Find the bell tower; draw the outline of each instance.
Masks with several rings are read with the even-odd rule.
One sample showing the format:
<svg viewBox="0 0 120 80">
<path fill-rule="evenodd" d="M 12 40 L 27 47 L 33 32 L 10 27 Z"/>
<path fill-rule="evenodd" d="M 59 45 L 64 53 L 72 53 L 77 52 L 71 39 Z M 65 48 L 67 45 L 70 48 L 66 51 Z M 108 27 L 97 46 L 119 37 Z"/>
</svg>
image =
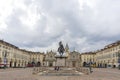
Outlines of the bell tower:
<svg viewBox="0 0 120 80">
<path fill-rule="evenodd" d="M 66 56 L 69 56 L 69 48 L 68 44 L 66 44 L 65 49 Z"/>
<path fill-rule="evenodd" d="M 69 47 L 67 43 L 65 47 L 65 52 L 68 52 L 69 51 Z"/>
</svg>

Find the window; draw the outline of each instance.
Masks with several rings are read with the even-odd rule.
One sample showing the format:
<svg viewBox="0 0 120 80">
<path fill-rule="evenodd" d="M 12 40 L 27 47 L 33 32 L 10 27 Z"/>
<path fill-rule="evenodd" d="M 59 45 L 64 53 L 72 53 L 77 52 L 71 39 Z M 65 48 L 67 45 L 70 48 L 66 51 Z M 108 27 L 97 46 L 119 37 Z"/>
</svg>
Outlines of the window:
<svg viewBox="0 0 120 80">
<path fill-rule="evenodd" d="M 4 58 L 4 52 L 3 50 L 2 55 Z"/>
<path fill-rule="evenodd" d="M 114 47 L 113 50 L 114 52 Z"/>
<path fill-rule="evenodd" d="M 118 51 L 116 54 L 116 58 L 118 55 Z"/>
<path fill-rule="evenodd" d="M 113 52 L 113 57 L 115 57 L 115 54 Z"/>
</svg>

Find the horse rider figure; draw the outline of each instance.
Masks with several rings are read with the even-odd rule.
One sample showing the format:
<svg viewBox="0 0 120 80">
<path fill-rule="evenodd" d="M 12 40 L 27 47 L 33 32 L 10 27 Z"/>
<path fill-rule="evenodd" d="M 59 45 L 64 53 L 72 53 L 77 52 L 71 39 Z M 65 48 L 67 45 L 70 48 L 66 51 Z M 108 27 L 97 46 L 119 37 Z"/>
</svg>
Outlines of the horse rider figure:
<svg viewBox="0 0 120 80">
<path fill-rule="evenodd" d="M 62 56 L 65 50 L 63 45 L 61 41 L 60 40 L 59 45 L 58 51 L 61 56 Z"/>
</svg>

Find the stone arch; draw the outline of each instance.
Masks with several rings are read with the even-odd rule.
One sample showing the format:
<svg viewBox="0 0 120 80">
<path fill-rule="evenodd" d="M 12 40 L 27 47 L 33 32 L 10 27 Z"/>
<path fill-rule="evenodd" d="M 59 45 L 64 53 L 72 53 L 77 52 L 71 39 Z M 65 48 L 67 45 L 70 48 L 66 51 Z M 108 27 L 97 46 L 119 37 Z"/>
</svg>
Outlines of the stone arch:
<svg viewBox="0 0 120 80">
<path fill-rule="evenodd" d="M 32 65 L 35 65 L 35 63 L 36 62 L 32 61 Z"/>
<path fill-rule="evenodd" d="M 37 63 L 38 68 L 39 67 L 41 66 L 41 62 L 39 60 Z"/>
<path fill-rule="evenodd" d="M 49 67 L 52 67 L 53 66 L 53 62 L 51 60 L 49 63 Z"/>
<path fill-rule="evenodd" d="M 24 60 L 22 60 L 21 65 L 23 68 L 24 64 Z"/>
<path fill-rule="evenodd" d="M 21 60 L 18 60 L 18 67 L 21 67 Z"/>
<path fill-rule="evenodd" d="M 115 68 L 116 67 L 115 63 L 115 59 L 113 59 L 112 62 L 112 67 Z"/>
<path fill-rule="evenodd" d="M 84 67 L 88 64 L 86 62 L 83 62 L 83 67 Z"/>
<path fill-rule="evenodd" d="M 28 62 L 26 60 L 24 63 L 24 66 L 27 66 L 28 64 Z"/>
<path fill-rule="evenodd" d="M 17 60 L 15 60 L 14 63 L 14 67 L 17 67 Z"/>
<path fill-rule="evenodd" d="M 11 67 L 13 67 L 12 63 L 13 65 L 13 59 L 11 59 L 9 65 Z"/>
</svg>

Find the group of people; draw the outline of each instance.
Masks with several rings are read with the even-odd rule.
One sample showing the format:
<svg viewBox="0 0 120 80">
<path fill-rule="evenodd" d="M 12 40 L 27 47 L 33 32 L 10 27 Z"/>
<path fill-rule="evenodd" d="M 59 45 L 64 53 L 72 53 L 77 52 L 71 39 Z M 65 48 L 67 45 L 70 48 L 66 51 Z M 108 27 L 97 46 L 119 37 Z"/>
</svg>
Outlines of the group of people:
<svg viewBox="0 0 120 80">
<path fill-rule="evenodd" d="M 58 70 L 57 71 L 61 68 L 59 66 L 55 66 L 54 70 Z"/>
</svg>

